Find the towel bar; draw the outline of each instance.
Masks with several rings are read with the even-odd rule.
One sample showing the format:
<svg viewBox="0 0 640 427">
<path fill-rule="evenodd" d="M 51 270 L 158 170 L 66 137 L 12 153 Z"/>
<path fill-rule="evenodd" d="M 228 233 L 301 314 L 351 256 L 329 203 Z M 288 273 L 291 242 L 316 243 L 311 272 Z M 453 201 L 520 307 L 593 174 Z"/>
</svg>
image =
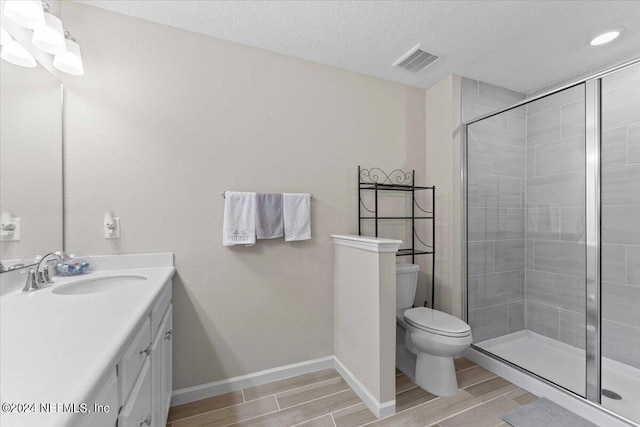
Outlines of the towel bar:
<svg viewBox="0 0 640 427">
<path fill-rule="evenodd" d="M 222 190 L 221 195 L 224 199 L 225 197 L 226 190 L 224 191 L 223 192 Z M 313 198 L 313 194 L 310 194 L 310 197 Z"/>
</svg>

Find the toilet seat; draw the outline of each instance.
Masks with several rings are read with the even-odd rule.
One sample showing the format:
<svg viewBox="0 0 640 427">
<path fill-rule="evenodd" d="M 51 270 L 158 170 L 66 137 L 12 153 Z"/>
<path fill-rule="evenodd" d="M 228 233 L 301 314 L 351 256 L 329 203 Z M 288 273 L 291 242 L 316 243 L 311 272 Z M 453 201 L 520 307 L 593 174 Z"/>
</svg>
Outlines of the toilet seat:
<svg viewBox="0 0 640 427">
<path fill-rule="evenodd" d="M 460 319 L 443 312 L 424 307 L 408 308 L 404 313 L 404 320 L 410 325 L 420 330 L 439 335 L 450 337 L 466 337 L 471 334 L 471 330 L 470 326 Z"/>
</svg>

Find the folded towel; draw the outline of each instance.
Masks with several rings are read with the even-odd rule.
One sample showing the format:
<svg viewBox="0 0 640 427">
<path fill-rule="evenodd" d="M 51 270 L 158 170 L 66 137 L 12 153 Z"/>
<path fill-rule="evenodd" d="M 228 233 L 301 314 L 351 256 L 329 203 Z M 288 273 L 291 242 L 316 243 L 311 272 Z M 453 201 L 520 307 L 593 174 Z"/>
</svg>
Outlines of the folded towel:
<svg viewBox="0 0 640 427">
<path fill-rule="evenodd" d="M 311 194 L 287 193 L 283 193 L 283 217 L 284 223 L 285 241 L 295 241 L 311 239 L 310 209 Z"/>
<path fill-rule="evenodd" d="M 269 239 L 283 237 L 283 209 L 282 194 L 270 193 L 268 194 L 258 193 L 256 197 L 256 231 L 257 239 Z"/>
<path fill-rule="evenodd" d="M 237 244 L 251 245 L 255 244 L 256 236 L 256 226 L 255 222 L 256 216 L 256 193 L 248 192 L 237 192 L 227 191 L 225 194 L 225 203 L 223 225 L 223 245 L 226 246 L 239 245 Z"/>
</svg>

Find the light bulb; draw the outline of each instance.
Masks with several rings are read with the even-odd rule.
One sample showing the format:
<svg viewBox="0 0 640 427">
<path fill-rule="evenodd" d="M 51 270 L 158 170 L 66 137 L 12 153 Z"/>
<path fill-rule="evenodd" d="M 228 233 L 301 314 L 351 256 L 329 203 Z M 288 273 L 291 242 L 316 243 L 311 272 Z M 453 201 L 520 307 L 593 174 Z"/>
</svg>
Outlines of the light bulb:
<svg viewBox="0 0 640 427">
<path fill-rule="evenodd" d="M 53 66 L 59 70 L 69 74 L 79 76 L 84 74 L 83 64 L 79 45 L 74 41 L 68 38 L 66 40 L 66 50 L 60 52 L 55 55 L 53 62 Z"/>
<path fill-rule="evenodd" d="M 45 24 L 45 20 L 42 2 L 41 0 L 6 0 L 4 9 L 4 13 L 7 18 L 13 22 L 23 27 L 34 29 L 41 25 Z"/>
<path fill-rule="evenodd" d="M 49 13 L 44 13 L 46 24 L 36 27 L 32 40 L 32 44 L 36 47 L 48 53 L 55 54 L 65 49 L 66 48 L 62 22 L 59 18 L 54 15 Z"/>
<path fill-rule="evenodd" d="M 590 44 L 593 46 L 597 46 L 602 45 L 608 43 L 612 41 L 618 37 L 620 33 L 619 31 L 611 31 L 600 35 L 591 40 Z"/>
</svg>

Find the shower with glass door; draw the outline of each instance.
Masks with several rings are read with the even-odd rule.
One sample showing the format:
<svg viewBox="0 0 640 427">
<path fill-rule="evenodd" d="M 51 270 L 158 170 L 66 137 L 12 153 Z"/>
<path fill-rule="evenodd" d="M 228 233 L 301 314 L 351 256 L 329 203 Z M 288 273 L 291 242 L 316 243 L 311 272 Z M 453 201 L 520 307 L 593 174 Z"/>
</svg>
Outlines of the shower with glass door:
<svg viewBox="0 0 640 427">
<path fill-rule="evenodd" d="M 466 237 L 466 299 L 467 319 L 472 328 L 475 349 L 504 361 L 635 423 L 640 423 L 640 233 L 640 61 L 635 60 L 543 96 L 524 101 L 510 108 L 486 115 L 465 124 L 463 172 Z M 516 120 L 525 126 L 511 126 Z"/>
</svg>

